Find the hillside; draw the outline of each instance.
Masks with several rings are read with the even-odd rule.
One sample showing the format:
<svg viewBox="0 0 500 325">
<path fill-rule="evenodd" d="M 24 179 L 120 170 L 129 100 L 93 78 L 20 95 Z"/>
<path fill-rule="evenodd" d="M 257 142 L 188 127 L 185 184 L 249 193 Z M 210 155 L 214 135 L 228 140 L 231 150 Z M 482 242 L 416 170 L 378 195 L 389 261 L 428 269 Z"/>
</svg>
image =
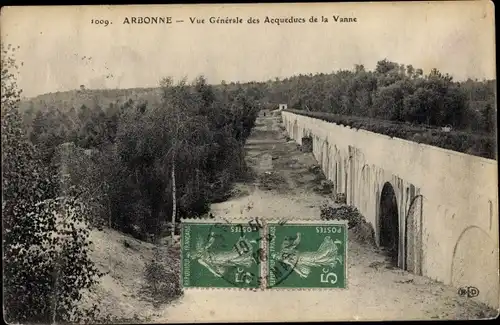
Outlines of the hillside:
<svg viewBox="0 0 500 325">
<path fill-rule="evenodd" d="M 102 107 L 108 107 L 110 103 L 118 104 L 122 104 L 130 99 L 134 100 L 141 99 L 152 103 L 160 99 L 160 88 L 133 88 L 131 89 L 110 89 L 74 90 L 63 92 L 48 93 L 31 98 L 23 99 L 20 103 L 20 109 L 25 112 L 31 109 L 35 110 L 39 109 L 46 110 L 52 108 L 64 109 L 79 108 L 83 105 L 87 106 L 98 105 Z"/>
<path fill-rule="evenodd" d="M 100 270 L 108 274 L 100 279 L 95 291 L 92 295 L 86 295 L 83 304 L 100 301 L 100 313 L 99 318 L 106 318 L 113 323 L 145 321 L 159 316 L 158 311 L 159 306 L 169 302 L 154 294 L 148 288 L 151 284 L 146 275 L 146 267 L 155 257 L 155 250 L 159 251 L 159 262 L 164 268 L 164 272 L 159 274 L 162 278 L 162 283 L 172 284 L 175 288 L 165 288 L 173 293 L 179 286 L 179 278 L 180 258 L 178 242 L 173 246 L 168 247 L 164 244 L 156 245 L 135 239 L 123 233 L 110 229 L 105 229 L 101 231 L 97 230 L 92 231 L 90 237 L 91 243 L 91 258 Z"/>
<path fill-rule="evenodd" d="M 21 100 L 19 107 L 22 112 L 41 110 L 45 111 L 51 108 L 56 108 L 62 110 L 68 110 L 72 107 L 79 108 L 83 105 L 88 107 L 96 105 L 106 109 L 111 103 L 120 105 L 130 100 L 137 101 L 146 101 L 149 103 L 159 103 L 161 99 L 161 87 L 147 88 L 138 88 L 114 89 L 77 89 L 68 91 L 48 93 L 29 98 L 25 98 Z M 233 83 L 228 86 L 228 90 L 235 90 L 238 86 Z M 221 85 L 214 85 L 212 89 L 217 90 L 221 89 Z"/>
</svg>

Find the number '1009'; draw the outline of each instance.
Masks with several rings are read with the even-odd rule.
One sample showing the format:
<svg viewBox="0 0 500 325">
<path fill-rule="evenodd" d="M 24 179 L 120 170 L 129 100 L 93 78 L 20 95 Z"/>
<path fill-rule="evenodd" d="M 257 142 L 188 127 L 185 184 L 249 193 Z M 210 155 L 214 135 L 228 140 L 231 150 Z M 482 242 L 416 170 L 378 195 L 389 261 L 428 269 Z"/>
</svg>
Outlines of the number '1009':
<svg viewBox="0 0 500 325">
<path fill-rule="evenodd" d="M 340 227 L 329 227 L 319 226 L 321 227 L 316 227 L 316 232 L 319 233 L 331 233 L 333 234 L 337 233 L 341 233 L 342 228 Z"/>
</svg>

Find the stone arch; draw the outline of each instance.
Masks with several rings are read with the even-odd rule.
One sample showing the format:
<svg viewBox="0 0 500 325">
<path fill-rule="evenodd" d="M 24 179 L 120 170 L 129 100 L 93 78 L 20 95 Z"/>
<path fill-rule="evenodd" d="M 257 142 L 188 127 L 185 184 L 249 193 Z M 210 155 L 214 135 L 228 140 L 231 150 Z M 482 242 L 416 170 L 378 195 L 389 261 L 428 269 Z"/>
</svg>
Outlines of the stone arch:
<svg viewBox="0 0 500 325">
<path fill-rule="evenodd" d="M 322 146 L 322 142 L 319 136 L 314 134 L 311 134 L 311 138 L 313 139 L 313 151 L 312 149 L 313 155 L 315 152 L 319 152 L 321 151 L 320 149 Z M 321 158 L 322 160 L 322 151 L 321 153 L 321 157 L 314 157 L 317 158 Z"/>
<path fill-rule="evenodd" d="M 356 186 L 356 194 L 357 198 L 356 203 L 358 207 L 362 211 L 364 211 L 362 207 L 363 203 L 364 195 L 364 187 L 366 186 L 366 182 L 364 182 L 364 171 L 366 167 L 367 166 L 363 166 L 358 173 L 359 173 L 360 177 L 359 175 Z"/>
<path fill-rule="evenodd" d="M 342 169 L 341 162 L 341 156 L 339 151 L 335 145 L 335 155 L 334 159 L 335 163 L 335 170 L 334 181 L 336 192 L 334 193 L 339 193 L 339 189 L 341 188 L 341 173 Z"/>
<path fill-rule="evenodd" d="M 316 145 L 317 141 L 315 141 L 315 136 L 313 135 L 308 134 L 307 132 L 303 132 L 303 136 L 301 138 L 301 150 L 304 152 L 310 152 L 314 154 L 315 150 L 314 149 Z"/>
<path fill-rule="evenodd" d="M 365 209 L 368 213 L 369 206 L 369 203 L 373 201 L 371 201 L 373 194 L 373 193 L 371 190 L 371 184 L 373 184 L 372 177 L 372 170 L 371 166 L 367 165 L 367 167 L 365 171 L 366 173 L 366 178 L 365 178 L 367 186 L 366 184 L 365 188 L 366 194 Z"/>
<path fill-rule="evenodd" d="M 319 137 L 318 139 L 318 143 L 320 143 L 318 150 L 319 157 L 317 157 L 317 160 L 323 171 L 325 170 L 324 168 L 323 161 L 324 163 L 324 158 L 325 152 L 324 154 L 324 149 L 326 142 L 327 141 L 323 141 L 319 142 Z"/>
<path fill-rule="evenodd" d="M 358 189 L 359 197 L 360 200 L 359 205 L 364 214 L 365 212 L 366 214 L 367 207 L 369 200 L 370 178 L 369 180 L 370 172 L 370 168 L 368 164 L 365 164 L 362 168 L 360 174 L 358 185 Z"/>
<path fill-rule="evenodd" d="M 379 245 L 384 248 L 385 248 L 394 266 L 398 265 L 399 248 L 399 216 L 396 192 L 393 186 L 390 182 L 385 182 L 380 193 L 378 220 L 379 218 Z"/>
<path fill-rule="evenodd" d="M 347 154 L 345 154 L 343 159 L 342 170 L 343 168 L 342 178 L 343 176 L 342 183 L 342 193 L 346 194 L 347 197 L 348 191 L 348 184 L 349 176 L 348 178 L 349 168 L 349 155 Z"/>
<path fill-rule="evenodd" d="M 295 140 L 298 139 L 298 126 L 297 121 L 296 119 L 293 125 L 292 132 L 292 136 Z"/>
<path fill-rule="evenodd" d="M 412 199 L 406 214 L 406 220 L 405 224 L 406 228 L 405 237 L 405 248 L 404 269 L 415 274 L 422 275 L 422 224 L 423 202 L 423 195 L 417 195 Z M 407 192 L 410 192 L 409 187 Z"/>
<path fill-rule="evenodd" d="M 329 174 L 330 170 L 330 147 L 327 139 L 323 143 L 322 156 L 323 154 L 322 161 L 324 173 L 327 179 L 328 179 Z"/>
<path fill-rule="evenodd" d="M 335 151 L 335 147 L 330 144 L 328 146 L 328 157 L 329 171 L 327 177 L 329 180 L 333 180 L 335 171 L 334 172 L 335 164 L 335 159 L 332 159 L 332 152 L 334 155 Z"/>
<path fill-rule="evenodd" d="M 346 187 L 347 196 L 349 204 L 353 205 L 356 203 L 355 200 L 356 177 L 355 159 L 356 153 L 357 151 L 355 147 L 349 145 L 348 148 L 348 155 L 347 159 L 348 169 L 348 183 Z"/>
<path fill-rule="evenodd" d="M 498 308 L 499 279 L 498 270 L 499 266 L 498 247 L 486 231 L 477 226 L 469 226 L 463 230 L 458 238 L 453 250 L 453 254 L 451 264 L 451 275 L 450 273 L 451 284 L 456 287 L 467 286 L 473 286 L 479 289 L 479 299 L 493 307 Z"/>
</svg>

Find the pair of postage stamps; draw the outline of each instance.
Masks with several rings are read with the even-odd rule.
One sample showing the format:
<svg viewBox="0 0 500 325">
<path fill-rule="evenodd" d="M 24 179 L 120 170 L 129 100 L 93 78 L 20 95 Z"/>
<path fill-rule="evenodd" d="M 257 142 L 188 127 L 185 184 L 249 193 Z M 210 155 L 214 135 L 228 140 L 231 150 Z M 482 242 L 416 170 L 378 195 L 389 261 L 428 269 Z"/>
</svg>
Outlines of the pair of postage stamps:
<svg viewBox="0 0 500 325">
<path fill-rule="evenodd" d="M 184 288 L 219 288 L 264 289 L 280 288 L 284 289 L 347 288 L 347 221 L 267 221 L 256 218 L 248 220 L 239 219 L 229 220 L 193 220 L 187 219 L 182 221 L 181 244 L 181 281 Z"/>
</svg>

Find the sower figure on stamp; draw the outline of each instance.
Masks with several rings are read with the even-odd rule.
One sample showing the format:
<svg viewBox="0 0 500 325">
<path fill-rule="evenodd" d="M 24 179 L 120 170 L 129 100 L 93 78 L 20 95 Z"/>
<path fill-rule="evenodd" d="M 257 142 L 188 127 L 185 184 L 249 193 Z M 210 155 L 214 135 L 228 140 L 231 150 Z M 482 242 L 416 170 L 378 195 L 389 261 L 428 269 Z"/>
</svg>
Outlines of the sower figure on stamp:
<svg viewBox="0 0 500 325">
<path fill-rule="evenodd" d="M 195 252 L 191 258 L 196 260 L 208 270 L 217 277 L 222 277 L 229 267 L 240 266 L 247 267 L 251 267 L 254 260 L 253 255 L 252 244 L 257 243 L 254 240 L 250 241 L 243 236 L 239 238 L 238 242 L 234 245 L 231 250 L 225 251 L 220 251 L 210 250 L 216 239 L 214 232 L 212 231 L 206 244 L 201 237 L 198 239 Z M 238 249 L 238 247 L 242 247 L 244 249 Z"/>
<path fill-rule="evenodd" d="M 301 240 L 301 234 L 297 232 L 297 237 L 292 241 L 287 237 L 285 237 L 282 243 L 281 250 L 278 257 L 282 262 L 287 264 L 292 267 L 295 272 L 302 278 L 307 278 L 311 270 L 311 267 L 328 266 L 334 267 L 337 263 L 342 263 L 342 256 L 338 253 L 338 249 L 337 245 L 341 244 L 340 240 L 333 241 L 330 236 L 326 236 L 317 251 L 303 252 L 298 251 L 297 248 Z"/>
</svg>

